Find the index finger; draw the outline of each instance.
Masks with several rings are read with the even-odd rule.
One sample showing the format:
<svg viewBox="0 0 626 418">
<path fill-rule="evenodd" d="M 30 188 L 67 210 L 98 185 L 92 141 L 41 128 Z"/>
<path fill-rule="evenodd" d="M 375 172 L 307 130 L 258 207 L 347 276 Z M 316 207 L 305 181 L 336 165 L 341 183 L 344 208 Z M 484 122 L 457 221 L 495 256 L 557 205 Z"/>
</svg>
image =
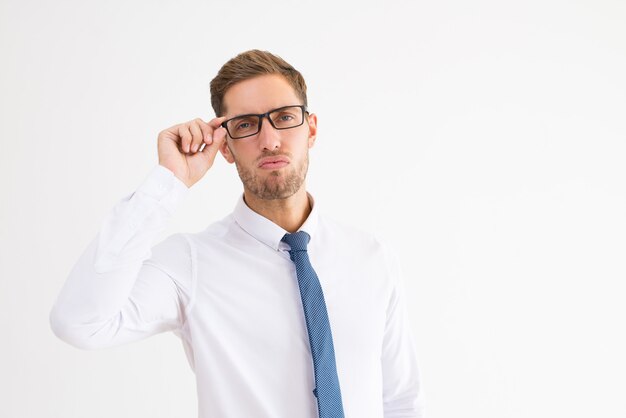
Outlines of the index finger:
<svg viewBox="0 0 626 418">
<path fill-rule="evenodd" d="M 206 124 L 209 128 L 205 134 L 205 141 L 207 144 L 211 144 L 213 140 L 213 135 L 215 131 L 216 130 L 220 128 L 221 124 L 221 123 L 227 118 L 223 116 L 221 117 L 217 117 L 213 119 L 206 123 Z"/>
<path fill-rule="evenodd" d="M 214 118 L 208 122 L 208 125 L 212 127 L 214 130 L 220 127 L 221 123 L 225 120 L 226 120 L 226 116 L 221 116 L 223 117 L 218 117 Z"/>
</svg>

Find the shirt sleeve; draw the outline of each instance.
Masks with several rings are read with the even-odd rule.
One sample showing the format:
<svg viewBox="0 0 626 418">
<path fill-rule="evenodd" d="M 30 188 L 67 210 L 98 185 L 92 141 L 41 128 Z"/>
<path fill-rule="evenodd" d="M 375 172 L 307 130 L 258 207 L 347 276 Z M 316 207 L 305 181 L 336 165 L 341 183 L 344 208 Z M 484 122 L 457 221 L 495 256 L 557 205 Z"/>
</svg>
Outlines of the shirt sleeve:
<svg viewBox="0 0 626 418">
<path fill-rule="evenodd" d="M 97 235 L 89 244 L 72 269 L 51 310 L 49 317 L 52 330 L 59 338 L 76 347 L 84 349 L 103 348 L 132 342 L 160 332 L 171 330 L 175 332 L 183 326 L 186 310 L 191 302 L 192 272 L 190 243 L 184 234 L 174 234 L 153 247 L 157 235 L 162 232 L 189 189 L 167 168 L 157 164 L 136 191 L 122 198 L 107 215 Z"/>
<path fill-rule="evenodd" d="M 383 389 L 384 418 L 424 418 L 423 393 L 415 348 L 407 310 L 402 271 L 396 255 L 387 248 L 386 254 L 389 276 L 391 280 L 392 286 L 388 303 L 382 353 Z"/>
</svg>

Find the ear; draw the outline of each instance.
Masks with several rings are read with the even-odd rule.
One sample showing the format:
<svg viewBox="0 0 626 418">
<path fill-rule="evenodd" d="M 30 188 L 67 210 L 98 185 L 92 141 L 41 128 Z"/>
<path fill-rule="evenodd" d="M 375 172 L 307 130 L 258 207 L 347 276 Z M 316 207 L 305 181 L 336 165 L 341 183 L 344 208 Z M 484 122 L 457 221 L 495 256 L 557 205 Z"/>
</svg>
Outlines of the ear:
<svg viewBox="0 0 626 418">
<path fill-rule="evenodd" d="M 312 148 L 315 142 L 317 134 L 317 116 L 314 114 L 310 114 L 309 113 L 308 118 L 309 123 L 308 124 L 309 129 L 308 144 L 308 148 Z"/>
<path fill-rule="evenodd" d="M 227 135 L 220 147 L 220 151 L 226 161 L 231 164 L 235 161 L 231 151 L 228 145 L 228 134 L 225 135 Z"/>
</svg>

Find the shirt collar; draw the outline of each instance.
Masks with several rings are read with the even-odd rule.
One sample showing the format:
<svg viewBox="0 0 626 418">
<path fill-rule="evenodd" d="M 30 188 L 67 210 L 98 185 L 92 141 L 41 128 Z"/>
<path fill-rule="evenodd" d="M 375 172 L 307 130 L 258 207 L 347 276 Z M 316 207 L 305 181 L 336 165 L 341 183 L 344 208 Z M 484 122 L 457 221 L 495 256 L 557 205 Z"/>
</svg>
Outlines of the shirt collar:
<svg viewBox="0 0 626 418">
<path fill-rule="evenodd" d="M 259 241 L 277 251 L 283 250 L 286 245 L 280 241 L 288 231 L 249 208 L 245 202 L 242 193 L 236 204 L 233 214 L 236 223 L 246 232 Z M 313 197 L 308 191 L 307 196 L 311 206 L 311 212 L 303 224 L 298 230 L 307 232 L 313 241 L 317 229 L 318 221 L 318 209 Z"/>
</svg>

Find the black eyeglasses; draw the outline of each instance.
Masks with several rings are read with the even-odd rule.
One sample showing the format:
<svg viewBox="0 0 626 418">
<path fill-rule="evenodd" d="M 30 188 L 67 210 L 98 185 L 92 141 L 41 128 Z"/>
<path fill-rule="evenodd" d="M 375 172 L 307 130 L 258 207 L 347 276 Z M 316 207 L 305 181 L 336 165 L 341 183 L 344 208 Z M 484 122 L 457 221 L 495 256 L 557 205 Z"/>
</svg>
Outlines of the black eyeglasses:
<svg viewBox="0 0 626 418">
<path fill-rule="evenodd" d="M 271 110 L 263 114 L 247 114 L 237 116 L 222 122 L 221 126 L 225 128 L 232 139 L 239 139 L 251 136 L 257 134 L 261 129 L 263 118 L 267 117 L 270 124 L 277 130 L 290 129 L 302 125 L 304 121 L 304 113 L 308 113 L 306 105 L 290 105 Z"/>
</svg>

